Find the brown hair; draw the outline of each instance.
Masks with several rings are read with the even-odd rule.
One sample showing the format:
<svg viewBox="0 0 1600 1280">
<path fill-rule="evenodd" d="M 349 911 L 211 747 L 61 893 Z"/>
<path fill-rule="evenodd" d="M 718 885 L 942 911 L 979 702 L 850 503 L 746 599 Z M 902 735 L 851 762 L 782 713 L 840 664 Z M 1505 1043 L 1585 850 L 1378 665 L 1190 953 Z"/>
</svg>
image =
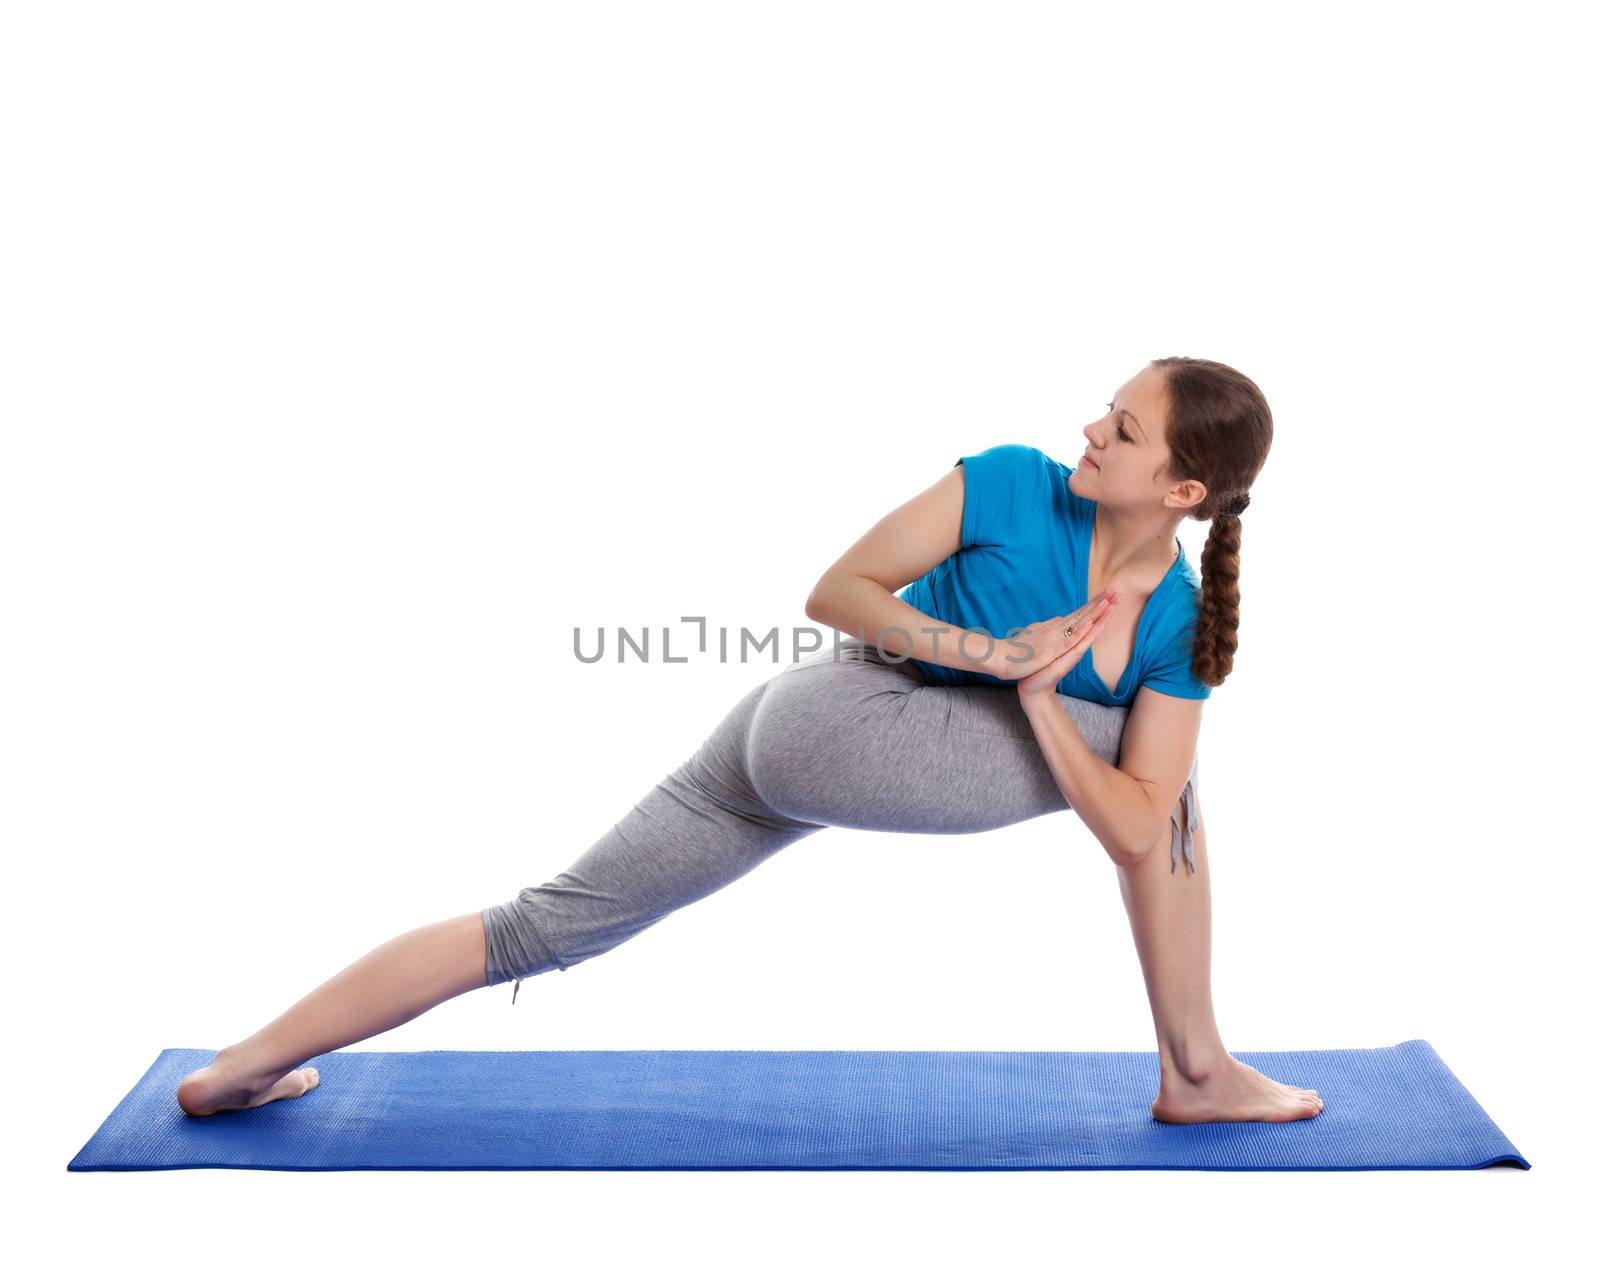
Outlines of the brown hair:
<svg viewBox="0 0 1600 1280">
<path fill-rule="evenodd" d="M 1231 671 L 1238 638 L 1241 525 L 1239 514 L 1248 503 L 1250 487 L 1267 459 L 1273 436 L 1272 414 L 1263 393 L 1251 379 L 1227 365 L 1207 359 L 1172 355 L 1149 362 L 1163 372 L 1169 399 L 1167 437 L 1170 453 L 1169 471 L 1175 480 L 1196 479 L 1206 486 L 1206 498 L 1187 513 L 1193 519 L 1212 522 L 1201 557 L 1202 592 L 1192 650 L 1191 670 L 1196 679 L 1209 686 L 1220 686 Z"/>
</svg>

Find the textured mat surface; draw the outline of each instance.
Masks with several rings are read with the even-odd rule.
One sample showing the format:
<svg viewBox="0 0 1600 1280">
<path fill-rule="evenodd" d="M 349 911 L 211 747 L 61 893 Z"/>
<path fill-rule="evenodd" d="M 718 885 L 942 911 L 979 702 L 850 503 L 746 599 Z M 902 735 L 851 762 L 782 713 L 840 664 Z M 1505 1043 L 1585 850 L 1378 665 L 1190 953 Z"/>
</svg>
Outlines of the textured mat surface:
<svg viewBox="0 0 1600 1280">
<path fill-rule="evenodd" d="M 1504 1162 L 1531 1168 L 1424 1039 L 1384 1048 L 1237 1053 L 1236 1057 L 1274 1078 L 1320 1092 L 1326 1109 L 1309 1121 L 1165 1125 L 1148 1112 L 1160 1079 L 1155 1052 L 1021 1051 L 718 1050 L 333 1052 L 308 1060 L 320 1070 L 320 1086 L 298 1099 L 200 1118 L 187 1117 L 175 1103 L 176 1084 L 214 1056 L 211 1050 L 167 1048 L 67 1167 L 74 1171 L 233 1168 L 285 1170 L 708 1169 L 1062 1170 L 1075 1169 L 1333 1170 L 1478 1168 Z"/>
</svg>

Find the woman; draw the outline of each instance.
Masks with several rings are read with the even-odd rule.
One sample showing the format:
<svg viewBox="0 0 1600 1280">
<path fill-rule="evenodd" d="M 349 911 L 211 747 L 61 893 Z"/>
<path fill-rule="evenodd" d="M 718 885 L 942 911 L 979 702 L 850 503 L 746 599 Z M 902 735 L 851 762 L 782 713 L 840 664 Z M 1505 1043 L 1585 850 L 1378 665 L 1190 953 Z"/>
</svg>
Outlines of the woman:
<svg viewBox="0 0 1600 1280">
<path fill-rule="evenodd" d="M 879 522 L 823 575 L 807 600 L 807 616 L 857 638 L 794 664 L 745 694 L 701 746 L 564 872 L 508 902 L 416 929 L 378 947 L 179 1084 L 178 1103 L 194 1116 L 297 1097 L 319 1082 L 304 1060 L 375 1035 L 463 992 L 574 965 L 611 949 L 670 913 L 727 885 L 787 845 L 826 826 L 942 834 L 990 830 L 1070 807 L 1115 863 L 1154 1015 L 1162 1074 L 1151 1114 L 1163 1122 L 1290 1121 L 1319 1113 L 1317 1092 L 1273 1081 L 1225 1052 L 1211 1009 L 1208 852 L 1194 790 L 1202 703 L 1231 670 L 1238 622 L 1239 515 L 1272 442 L 1271 412 L 1254 382 L 1218 362 L 1176 356 L 1152 361 L 1083 432 L 1088 446 L 1073 469 L 1026 445 L 1003 445 L 960 459 L 946 476 Z M 1213 522 L 1202 557 L 1203 588 L 1174 533 L 1185 516 Z"/>
</svg>

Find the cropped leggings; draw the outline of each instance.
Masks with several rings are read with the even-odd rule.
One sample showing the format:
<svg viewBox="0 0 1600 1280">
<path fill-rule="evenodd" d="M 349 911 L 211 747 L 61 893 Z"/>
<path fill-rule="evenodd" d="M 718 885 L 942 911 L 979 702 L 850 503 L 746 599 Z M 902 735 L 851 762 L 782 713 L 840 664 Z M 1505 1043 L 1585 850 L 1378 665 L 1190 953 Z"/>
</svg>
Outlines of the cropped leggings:
<svg viewBox="0 0 1600 1280">
<path fill-rule="evenodd" d="M 677 910 L 734 882 L 786 846 L 825 827 L 930 834 L 982 833 L 1070 807 L 1045 760 L 1013 685 L 940 685 L 925 683 L 912 663 L 890 659 L 852 637 L 791 665 L 742 696 L 693 755 L 663 779 L 565 871 L 507 902 L 483 909 L 489 986 L 569 967 L 610 950 Z M 1115 766 L 1128 709 L 1057 695 L 1096 756 Z M 1182 853 L 1192 870 L 1198 754 L 1172 817 L 1172 870 Z"/>
</svg>

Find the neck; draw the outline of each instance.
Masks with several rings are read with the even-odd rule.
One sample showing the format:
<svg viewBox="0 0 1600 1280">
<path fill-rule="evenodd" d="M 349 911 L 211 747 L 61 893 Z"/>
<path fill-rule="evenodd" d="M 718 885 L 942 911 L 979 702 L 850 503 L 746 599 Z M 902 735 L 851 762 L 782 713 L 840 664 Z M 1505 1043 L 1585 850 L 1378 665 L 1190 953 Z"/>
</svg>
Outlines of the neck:
<svg viewBox="0 0 1600 1280">
<path fill-rule="evenodd" d="M 1176 533 L 1181 517 L 1175 520 L 1145 513 L 1120 513 L 1097 504 L 1093 530 L 1092 547 L 1100 566 L 1100 581 L 1137 574 L 1147 570 L 1165 572 L 1177 555 Z"/>
</svg>

